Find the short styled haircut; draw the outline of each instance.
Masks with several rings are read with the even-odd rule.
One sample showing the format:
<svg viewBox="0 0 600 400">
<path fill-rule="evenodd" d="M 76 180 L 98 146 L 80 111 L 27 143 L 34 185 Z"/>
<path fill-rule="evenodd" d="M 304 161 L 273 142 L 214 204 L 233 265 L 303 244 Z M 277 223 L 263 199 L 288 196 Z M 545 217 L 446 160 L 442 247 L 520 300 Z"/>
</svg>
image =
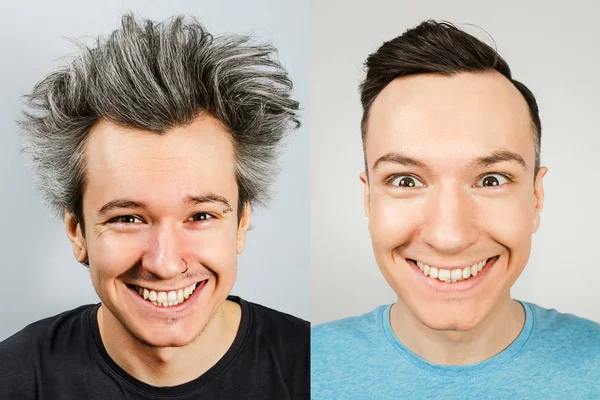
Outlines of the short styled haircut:
<svg viewBox="0 0 600 400">
<path fill-rule="evenodd" d="M 496 50 L 473 36 L 459 29 L 450 23 L 428 20 L 385 43 L 367 58 L 365 64 L 366 76 L 360 86 L 361 100 L 363 111 L 361 126 L 363 149 L 366 142 L 367 128 L 370 109 L 375 99 L 384 88 L 396 78 L 419 74 L 438 74 L 448 76 L 463 72 L 478 73 L 497 71 L 505 77 L 516 87 L 526 100 L 532 122 L 532 127 L 535 150 L 535 176 L 540 167 L 541 125 L 538 108 L 534 95 L 525 85 L 513 79 L 508 65 Z M 365 152 L 365 171 L 368 172 Z"/>
<path fill-rule="evenodd" d="M 86 180 L 84 147 L 91 129 L 99 120 L 106 120 L 124 127 L 151 131 L 157 134 L 192 123 L 199 115 L 207 114 L 217 118 L 230 133 L 234 143 L 238 192 L 238 218 L 247 204 L 265 204 L 269 197 L 269 190 L 277 170 L 277 156 L 286 132 L 301 126 L 297 115 L 299 104 L 292 97 L 292 83 L 286 71 L 276 58 L 276 49 L 269 44 L 257 43 L 249 36 L 230 35 L 212 36 L 195 18 L 177 16 L 163 22 L 140 19 L 131 13 L 122 15 L 121 26 L 105 38 L 99 37 L 91 47 L 78 42 L 80 52 L 66 65 L 52 72 L 36 84 L 31 94 L 26 97 L 27 110 L 19 122 L 25 143 L 24 152 L 31 156 L 38 183 L 48 205 L 61 217 L 67 209 L 83 225 L 82 197 Z"/>
</svg>

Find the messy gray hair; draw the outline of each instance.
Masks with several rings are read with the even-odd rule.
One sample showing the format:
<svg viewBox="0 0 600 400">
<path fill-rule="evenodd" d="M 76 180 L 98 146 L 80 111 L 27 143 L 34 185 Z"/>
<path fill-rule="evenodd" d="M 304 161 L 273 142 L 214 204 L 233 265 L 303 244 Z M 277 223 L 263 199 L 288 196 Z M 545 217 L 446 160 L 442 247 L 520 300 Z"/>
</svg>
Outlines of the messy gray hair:
<svg viewBox="0 0 600 400">
<path fill-rule="evenodd" d="M 285 70 L 276 58 L 276 49 L 268 44 L 255 43 L 251 37 L 234 35 L 212 36 L 195 18 L 177 16 L 163 22 L 140 19 L 128 12 L 121 18 L 121 27 L 105 38 L 98 38 L 92 47 L 79 42 L 80 53 L 66 65 L 52 72 L 36 84 L 26 101 L 28 107 L 19 123 L 25 143 L 23 151 L 31 156 L 38 183 L 48 205 L 62 218 L 66 209 L 83 225 L 82 196 L 86 180 L 84 145 L 93 125 L 103 119 L 128 128 L 142 129 L 161 134 L 175 127 L 191 124 L 202 112 L 214 116 L 227 128 L 233 138 L 236 160 L 236 178 L 239 192 L 238 203 L 238 217 L 248 203 L 264 205 L 269 197 L 269 188 L 275 174 L 278 150 L 286 132 L 300 126 L 297 112 L 300 104 L 292 98 L 292 84 Z"/>
</svg>

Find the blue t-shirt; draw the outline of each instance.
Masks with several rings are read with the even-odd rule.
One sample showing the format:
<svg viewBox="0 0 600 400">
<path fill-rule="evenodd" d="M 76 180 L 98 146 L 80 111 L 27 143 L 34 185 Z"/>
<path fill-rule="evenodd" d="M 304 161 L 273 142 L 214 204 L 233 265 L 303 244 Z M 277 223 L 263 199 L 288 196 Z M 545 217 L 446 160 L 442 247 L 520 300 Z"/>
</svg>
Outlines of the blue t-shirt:
<svg viewBox="0 0 600 400">
<path fill-rule="evenodd" d="M 525 311 L 525 324 L 520 334 L 510 346 L 492 358 L 475 364 L 460 366 L 446 366 L 429 363 L 405 347 L 392 332 L 389 315 L 391 305 L 382 306 L 367 314 L 313 327 L 311 338 L 311 399 L 500 399 L 600 399 L 600 324 L 568 314 L 564 314 L 522 301 Z"/>
</svg>

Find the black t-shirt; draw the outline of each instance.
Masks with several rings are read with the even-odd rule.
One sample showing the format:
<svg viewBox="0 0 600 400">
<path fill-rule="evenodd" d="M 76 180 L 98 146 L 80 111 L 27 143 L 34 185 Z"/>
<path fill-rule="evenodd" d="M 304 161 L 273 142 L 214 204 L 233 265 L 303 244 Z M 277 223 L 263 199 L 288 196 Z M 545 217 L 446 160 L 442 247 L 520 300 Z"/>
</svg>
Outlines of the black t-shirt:
<svg viewBox="0 0 600 400">
<path fill-rule="evenodd" d="M 309 399 L 309 351 L 310 331 L 308 322 L 280 312 L 230 296 L 229 300 L 240 303 L 242 312 L 240 325 L 232 346 L 220 360 L 199 378 L 181 385 L 170 387 L 157 387 L 146 384 L 130 376 L 112 360 L 106 351 L 101 339 L 96 316 L 100 304 L 83 306 L 56 316 L 35 322 L 0 344 L 0 399 L 75 399 L 80 400 L 155 399 L 175 399 L 179 400 L 196 399 Z"/>
</svg>

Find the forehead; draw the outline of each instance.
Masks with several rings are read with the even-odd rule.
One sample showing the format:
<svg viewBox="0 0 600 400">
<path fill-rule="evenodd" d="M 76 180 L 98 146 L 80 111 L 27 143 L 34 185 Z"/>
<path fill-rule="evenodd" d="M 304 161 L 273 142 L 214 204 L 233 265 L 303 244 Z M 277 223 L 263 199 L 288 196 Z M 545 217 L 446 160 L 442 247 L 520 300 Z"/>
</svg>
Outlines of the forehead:
<svg viewBox="0 0 600 400">
<path fill-rule="evenodd" d="M 189 125 L 175 128 L 162 134 L 140 130 L 125 128 L 106 121 L 101 121 L 94 126 L 86 144 L 85 154 L 87 182 L 85 192 L 93 195 L 92 202 L 110 200 L 115 197 L 124 197 L 147 201 L 168 197 L 178 201 L 187 195 L 210 191 L 230 195 L 230 190 L 237 190 L 235 183 L 235 162 L 233 145 L 231 136 L 217 119 L 209 116 L 202 116 Z"/>
<path fill-rule="evenodd" d="M 366 148 L 369 165 L 378 157 L 390 151 L 395 151 L 432 158 L 439 157 L 448 158 L 475 157 L 499 150 L 508 150 L 520 153 L 530 167 L 534 163 L 535 155 L 532 124 L 527 104 L 520 92 L 507 79 L 497 72 L 484 73 L 464 73 L 447 76 L 435 74 L 426 74 L 397 78 L 382 90 L 371 107 L 367 128 Z"/>
</svg>

